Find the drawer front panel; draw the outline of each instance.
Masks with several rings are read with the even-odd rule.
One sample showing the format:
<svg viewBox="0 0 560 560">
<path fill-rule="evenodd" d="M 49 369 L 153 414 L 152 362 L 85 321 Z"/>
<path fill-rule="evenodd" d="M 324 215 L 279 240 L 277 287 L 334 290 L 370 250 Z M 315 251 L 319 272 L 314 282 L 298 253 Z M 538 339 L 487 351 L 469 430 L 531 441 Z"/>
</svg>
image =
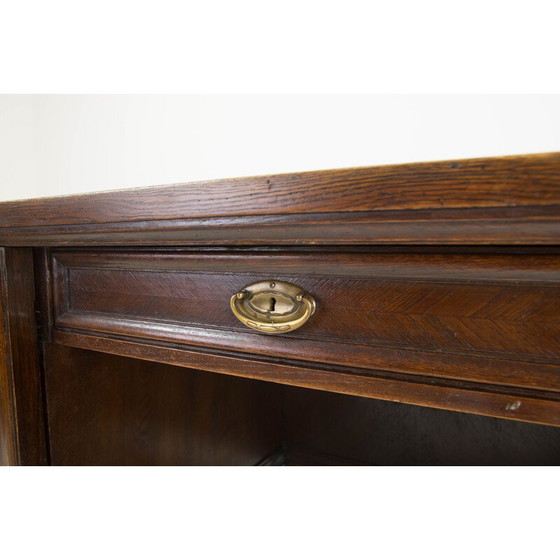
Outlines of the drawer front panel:
<svg viewBox="0 0 560 560">
<path fill-rule="evenodd" d="M 122 253 L 58 252 L 53 254 L 55 319 L 55 328 L 74 329 L 110 336 L 136 337 L 309 362 L 521 387 L 560 391 L 560 257 L 553 255 L 471 255 L 415 253 L 217 252 Z M 287 334 L 264 335 L 247 328 L 234 317 L 229 306 L 230 297 L 250 283 L 270 279 L 283 280 L 300 286 L 315 298 L 318 312 L 300 329 Z"/>
</svg>

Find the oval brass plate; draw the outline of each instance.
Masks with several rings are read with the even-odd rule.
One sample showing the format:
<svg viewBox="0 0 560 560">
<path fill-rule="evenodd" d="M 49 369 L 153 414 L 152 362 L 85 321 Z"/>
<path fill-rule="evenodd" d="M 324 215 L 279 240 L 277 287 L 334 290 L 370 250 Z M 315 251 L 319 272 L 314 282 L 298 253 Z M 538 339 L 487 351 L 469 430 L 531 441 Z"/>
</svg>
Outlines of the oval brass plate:
<svg viewBox="0 0 560 560">
<path fill-rule="evenodd" d="M 235 316 L 245 325 L 262 333 L 272 334 L 292 331 L 300 327 L 314 314 L 316 307 L 314 298 L 299 287 L 287 282 L 271 280 L 250 284 L 237 293 L 233 295 L 230 301 L 231 308 Z"/>
</svg>

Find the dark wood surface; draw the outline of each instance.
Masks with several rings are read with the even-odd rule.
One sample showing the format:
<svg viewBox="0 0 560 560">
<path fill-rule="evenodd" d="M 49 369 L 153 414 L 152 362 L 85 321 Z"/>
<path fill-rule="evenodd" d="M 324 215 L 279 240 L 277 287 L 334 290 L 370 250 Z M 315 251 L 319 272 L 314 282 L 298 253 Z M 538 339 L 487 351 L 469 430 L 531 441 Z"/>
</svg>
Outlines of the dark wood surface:
<svg viewBox="0 0 560 560">
<path fill-rule="evenodd" d="M 0 203 L 0 245 L 40 246 L 73 245 L 258 245 L 343 244 L 347 245 L 380 244 L 547 244 L 560 242 L 560 153 L 554 153 L 323 171 L 224 180 L 51 198 Z"/>
<path fill-rule="evenodd" d="M 560 465 L 560 428 L 531 425 L 526 423 L 418 407 L 369 399 L 344 396 L 320 391 L 286 388 L 284 397 L 286 407 L 284 434 L 286 453 L 285 460 L 288 465 L 470 465 Z"/>
<path fill-rule="evenodd" d="M 8 298 L 8 277 L 6 265 L 6 250 L 0 247 L 0 331 L 1 335 L 0 340 L 0 465 L 14 465 L 19 463 L 19 454 L 16 423 L 16 412 L 15 407 L 13 369 L 11 357 L 10 320 L 9 314 L 10 304 Z"/>
<path fill-rule="evenodd" d="M 560 153 L 288 174 L 0 203 L 0 464 L 267 464 L 287 463 L 365 464 L 553 464 L 557 459 L 557 428 L 523 425 L 509 419 L 560 427 Z M 300 330 L 280 336 L 260 335 L 240 325 L 229 311 L 229 297 L 251 282 L 274 278 L 299 284 L 317 299 L 318 313 Z M 405 404 L 370 402 L 333 393 Z M 326 397 L 307 389 L 331 392 Z"/>
<path fill-rule="evenodd" d="M 0 464 L 19 465 L 39 465 L 48 463 L 48 454 L 43 397 L 41 357 L 35 312 L 35 299 L 33 257 L 31 249 L 0 248 L 0 413 Z"/>
<path fill-rule="evenodd" d="M 445 408 L 454 409 L 457 405 L 441 387 L 458 391 L 482 391 L 476 410 L 485 411 L 487 392 L 500 392 L 514 399 L 504 406 L 522 416 L 520 396 L 560 402 L 560 257 L 555 254 L 446 254 L 410 252 L 394 253 L 242 252 L 178 252 L 174 253 L 62 252 L 54 252 L 55 338 L 58 342 L 95 349 L 111 347 L 113 351 L 142 356 L 148 343 L 152 357 L 162 343 L 161 360 L 175 344 L 172 362 L 203 369 L 209 367 L 254 376 L 253 369 L 239 364 L 259 359 L 259 379 L 270 379 L 271 371 L 261 366 L 268 361 L 280 366 L 276 375 L 297 371 L 323 371 L 315 377 L 315 386 L 323 388 L 328 376 L 339 375 L 335 385 L 328 381 L 329 390 L 380 392 L 371 385 L 381 375 L 396 381 L 421 384 L 427 387 L 418 403 L 442 400 Z M 229 308 L 229 298 L 247 284 L 265 278 L 284 280 L 301 286 L 317 299 L 317 312 L 307 325 L 292 333 L 267 337 L 240 324 Z M 360 374 L 360 390 L 351 380 L 354 369 Z M 539 420 L 556 424 L 555 413 Z M 385 398 L 401 398 L 391 391 Z M 300 384 L 297 375 L 289 382 Z"/>
<path fill-rule="evenodd" d="M 238 254 L 198 253 L 173 254 L 55 253 L 56 326 L 68 328 L 178 342 L 359 367 L 387 368 L 389 363 L 399 371 L 444 375 L 450 354 L 455 362 L 453 377 L 556 390 L 560 390 L 560 322 L 560 256 L 396 254 L 358 253 Z M 295 332 L 276 336 L 261 336 L 243 325 L 231 314 L 229 298 L 248 284 L 265 278 L 284 280 L 299 285 L 317 300 L 318 311 L 307 325 Z M 523 362 L 517 369 L 513 363 L 505 375 L 499 358 Z M 479 358 L 478 371 L 473 371 L 473 358 Z M 465 367 L 460 372 L 460 356 L 465 358 Z"/>
<path fill-rule="evenodd" d="M 281 396 L 274 385 L 214 374 L 53 345 L 46 345 L 46 376 L 52 465 L 255 465 L 274 452 L 280 444 Z"/>
<path fill-rule="evenodd" d="M 452 413 L 249 380 L 49 344 L 45 354 L 52 465 L 254 465 L 556 465 L 560 464 L 560 429 L 459 413 Z"/>
<path fill-rule="evenodd" d="M 463 382 L 381 371 L 340 368 L 323 364 L 290 360 L 276 360 L 252 354 L 233 354 L 192 347 L 158 344 L 88 335 L 75 332 L 55 331 L 53 339 L 58 344 L 146 360 L 178 365 L 202 370 L 296 386 L 438 408 L 468 412 L 502 418 L 517 419 L 531 422 L 560 426 L 560 401 L 557 393 L 523 389 L 505 388 L 495 385 Z"/>
</svg>

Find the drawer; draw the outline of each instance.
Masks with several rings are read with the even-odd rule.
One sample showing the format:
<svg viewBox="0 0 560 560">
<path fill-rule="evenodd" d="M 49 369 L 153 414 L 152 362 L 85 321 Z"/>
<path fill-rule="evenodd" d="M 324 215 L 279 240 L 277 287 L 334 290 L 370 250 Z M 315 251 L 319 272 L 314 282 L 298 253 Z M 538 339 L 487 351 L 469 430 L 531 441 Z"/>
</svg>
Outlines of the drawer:
<svg viewBox="0 0 560 560">
<path fill-rule="evenodd" d="M 371 251 L 337 252 L 315 251 L 220 251 L 96 252 L 61 251 L 52 252 L 54 331 L 84 333 L 121 340 L 139 340 L 176 347 L 200 348 L 242 356 L 253 355 L 291 362 L 319 364 L 325 368 L 336 366 L 337 371 L 378 371 L 414 376 L 559 392 L 560 384 L 560 256 L 553 254 L 504 254 Z M 263 280 L 290 282 L 314 297 L 317 312 L 298 330 L 271 335 L 258 333 L 240 322 L 231 311 L 230 298 L 246 286 Z"/>
</svg>

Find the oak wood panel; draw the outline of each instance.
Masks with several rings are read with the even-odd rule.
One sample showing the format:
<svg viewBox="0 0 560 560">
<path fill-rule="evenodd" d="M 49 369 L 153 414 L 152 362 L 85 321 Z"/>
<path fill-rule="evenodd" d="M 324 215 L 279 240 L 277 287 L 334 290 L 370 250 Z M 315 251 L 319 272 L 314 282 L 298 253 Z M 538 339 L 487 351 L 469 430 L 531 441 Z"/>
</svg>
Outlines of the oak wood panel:
<svg viewBox="0 0 560 560">
<path fill-rule="evenodd" d="M 76 332 L 54 331 L 53 341 L 58 344 L 193 368 L 201 370 L 295 386 L 419 405 L 550 425 L 560 427 L 560 401 L 557 393 L 530 390 L 484 384 L 461 382 L 381 371 L 366 371 L 355 368 L 337 368 L 326 364 L 298 363 L 294 361 L 268 359 L 252 354 L 214 352 L 206 348 L 192 348 L 96 336 Z"/>
<path fill-rule="evenodd" d="M 68 346 L 47 346 L 51 415 L 56 462 L 70 464 L 249 464 L 270 457 L 277 437 L 275 420 L 266 419 L 260 432 L 257 425 L 263 416 L 260 400 L 276 412 L 278 391 L 247 389 L 249 381 L 177 369 L 166 364 L 301 387 L 560 426 L 560 282 L 560 153 L 299 173 L 0 203 L 0 246 L 39 248 L 1 250 L 0 463 L 43 464 L 49 461 L 42 388 L 40 339 Z M 238 325 L 229 311 L 228 298 L 241 287 L 264 276 L 296 282 L 311 291 L 319 301 L 319 312 L 301 331 L 277 337 L 261 336 Z M 488 442 L 501 430 L 499 422 L 481 423 L 471 419 L 458 421 L 469 434 L 487 431 Z M 425 438 L 449 417 L 423 410 L 416 418 Z M 193 390 L 225 410 L 217 420 L 199 403 L 188 399 Z M 355 407 L 363 428 L 375 404 Z M 256 441 L 224 443 L 229 429 Z M 333 458 L 335 447 L 298 451 Z M 531 435 L 545 433 L 526 431 L 520 438 L 532 450 Z M 388 442 L 396 433 L 385 429 L 376 433 Z M 48 247 L 99 247 L 81 250 L 49 250 Z M 247 413 L 236 411 L 230 397 L 237 398 Z M 516 431 L 508 426 L 502 431 L 511 442 Z M 415 413 L 405 411 L 396 417 L 413 418 Z M 396 450 L 386 445 L 387 461 Z M 176 442 L 191 441 L 190 451 Z M 105 352 L 105 357 L 76 348 Z M 543 445 L 552 440 L 535 436 Z M 416 443 L 404 440 L 413 452 Z"/>
<path fill-rule="evenodd" d="M 40 465 L 48 463 L 48 455 L 43 400 L 43 386 L 40 351 L 35 313 L 35 294 L 33 268 L 33 255 L 30 249 L 0 248 L 0 276 L 1 280 L 0 329 L 0 463 L 12 465 Z"/>
<path fill-rule="evenodd" d="M 270 273 L 270 263 L 273 258 L 275 271 L 285 274 L 302 273 L 302 258 L 306 265 L 306 273 L 339 277 L 364 277 L 395 278 L 395 266 L 403 278 L 418 279 L 429 279 L 438 274 L 449 280 L 497 280 L 557 282 L 560 257 L 560 247 L 545 247 L 441 248 L 419 248 L 402 246 L 397 248 L 374 247 L 331 248 L 262 248 L 193 250 L 179 247 L 147 250 L 113 249 L 87 251 L 82 249 L 52 250 L 51 257 L 63 267 L 77 266 L 92 268 L 164 271 L 185 270 L 183 261 L 189 257 L 189 272 L 223 271 L 247 273 L 248 269 L 262 274 Z M 337 266 L 334 270 L 332 258 L 336 258 Z M 468 254 L 468 267 L 465 259 Z"/>
<path fill-rule="evenodd" d="M 225 180 L 22 201 L 11 201 L 0 204 L 0 244 L 16 245 L 179 244 L 358 244 L 408 243 L 421 244 L 536 244 L 557 243 L 560 239 L 559 215 L 560 203 L 560 153 L 504 157 L 311 172 Z"/>
<path fill-rule="evenodd" d="M 349 211 L 353 212 L 410 209 L 500 207 L 560 204 L 560 153 L 530 155 L 357 168 L 230 179 L 147 188 L 134 191 L 127 189 L 115 191 L 3 203 L 0 209 L 0 221 L 3 227 L 115 222 L 198 217 Z"/>
<path fill-rule="evenodd" d="M 302 285 L 322 303 L 321 312 L 303 330 L 283 336 L 296 339 L 307 338 L 332 342 L 355 342 L 366 345 L 416 348 L 426 350 L 442 350 L 490 355 L 532 358 L 560 358 L 560 285 L 545 286 L 470 283 L 458 284 L 433 281 L 416 281 L 353 279 L 310 278 L 306 276 L 281 277 L 276 274 L 275 278 Z M 161 272 L 70 269 L 69 274 L 70 311 L 74 313 L 101 313 L 133 318 L 169 321 L 211 328 L 225 328 L 229 331 L 250 332 L 238 322 L 226 305 L 231 295 L 248 283 L 248 279 L 237 275 Z M 257 281 L 257 276 L 251 276 L 250 281 Z"/>
<path fill-rule="evenodd" d="M 11 303 L 8 299 L 8 280 L 6 264 L 6 252 L 5 248 L 0 248 L 0 465 L 16 465 L 19 461 L 19 454 L 17 432 L 13 373 L 11 355 L 10 319 L 8 313 Z"/>
<path fill-rule="evenodd" d="M 560 465 L 560 428 L 533 425 L 467 414 L 425 408 L 356 397 L 342 396 L 331 393 L 286 387 L 284 392 L 285 404 L 285 421 L 284 436 L 287 464 L 328 465 L 507 465 Z"/>
<path fill-rule="evenodd" d="M 556 255 L 469 255 L 344 253 L 254 254 L 217 253 L 141 254 L 55 253 L 55 326 L 98 334 L 141 338 L 346 366 L 556 391 L 560 391 L 560 257 Z M 299 284 L 317 299 L 318 312 L 304 327 L 290 334 L 263 336 L 241 325 L 229 310 L 229 298 L 247 284 L 268 278 Z"/>
<path fill-rule="evenodd" d="M 33 251 L 36 303 L 36 312 L 38 327 L 38 334 L 42 343 L 50 342 L 51 335 L 54 321 L 53 316 L 54 311 L 52 306 L 53 296 L 52 292 L 53 282 L 51 277 L 52 271 L 50 250 L 46 248 L 34 248 Z"/>
<path fill-rule="evenodd" d="M 0 243 L 7 246 L 147 246 L 151 245 L 168 246 L 183 244 L 192 246 L 317 245 L 393 245 L 397 244 L 428 245 L 538 245 L 558 244 L 560 240 L 559 205 L 550 206 L 444 210 L 359 213 L 345 212 L 318 215 L 312 214 L 215 218 L 71 225 L 0 228 Z"/>
<path fill-rule="evenodd" d="M 49 344 L 46 348 L 46 371 L 52 465 L 253 465 L 270 455 L 280 445 L 281 393 L 275 385 L 214 374 Z"/>
</svg>

